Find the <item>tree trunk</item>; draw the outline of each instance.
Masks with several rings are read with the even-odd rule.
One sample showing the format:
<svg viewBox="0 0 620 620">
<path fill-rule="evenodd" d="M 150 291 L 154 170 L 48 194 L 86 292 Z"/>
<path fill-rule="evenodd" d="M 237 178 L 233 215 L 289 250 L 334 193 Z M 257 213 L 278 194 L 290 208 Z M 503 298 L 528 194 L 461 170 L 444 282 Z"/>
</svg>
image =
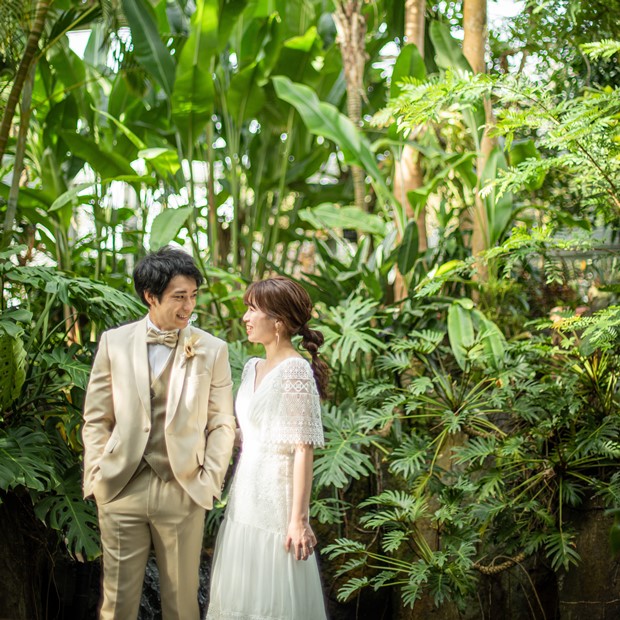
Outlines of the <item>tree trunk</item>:
<svg viewBox="0 0 620 620">
<path fill-rule="evenodd" d="M 367 55 L 365 48 L 366 23 L 361 13 L 363 4 L 362 0 L 348 0 L 344 2 L 335 2 L 334 20 L 338 32 L 337 41 L 341 49 L 347 92 L 347 113 L 352 122 L 359 128 L 362 116 L 361 112 L 362 106 L 364 68 Z M 366 201 L 365 176 L 363 169 L 354 165 L 352 171 L 355 201 L 355 205 L 365 210 L 367 209 Z"/>
<path fill-rule="evenodd" d="M 2 119 L 0 126 L 0 164 L 6 151 L 6 146 L 16 108 L 31 65 L 38 49 L 38 44 L 45 24 L 45 20 L 47 12 L 52 0 L 39 0 L 36 7 L 35 18 L 27 40 L 26 47 L 22 59 L 18 68 Z"/>
<path fill-rule="evenodd" d="M 423 187 L 423 175 L 420 158 L 421 154 L 410 146 L 404 146 L 402 151 L 400 160 L 395 163 L 394 184 L 394 194 L 401 204 L 405 207 L 407 220 L 412 219 L 415 215 L 409 203 L 407 196 L 407 192 Z M 424 57 L 425 18 L 426 0 L 405 0 L 405 36 L 408 43 L 415 44 L 421 56 Z M 418 234 L 418 245 L 420 252 L 424 252 L 428 247 L 426 225 L 426 207 L 420 210 L 417 218 Z M 396 302 L 407 298 L 408 292 L 405 280 L 401 274 L 397 272 L 394 287 L 394 295 Z"/>
<path fill-rule="evenodd" d="M 463 52 L 470 65 L 475 73 L 486 73 L 485 53 L 487 41 L 487 5 L 486 0 L 463 0 L 463 26 L 464 30 L 463 47 Z M 485 127 L 482 138 L 477 163 L 477 170 L 478 182 L 471 222 L 473 228 L 471 246 L 474 257 L 489 246 L 488 221 L 484 202 L 478 193 L 481 187 L 481 179 L 483 170 L 489 155 L 495 144 L 495 139 L 490 138 L 488 134 L 489 130 L 495 123 L 490 100 L 484 100 L 485 118 Z M 478 280 L 486 280 L 486 274 L 478 264 Z"/>
</svg>

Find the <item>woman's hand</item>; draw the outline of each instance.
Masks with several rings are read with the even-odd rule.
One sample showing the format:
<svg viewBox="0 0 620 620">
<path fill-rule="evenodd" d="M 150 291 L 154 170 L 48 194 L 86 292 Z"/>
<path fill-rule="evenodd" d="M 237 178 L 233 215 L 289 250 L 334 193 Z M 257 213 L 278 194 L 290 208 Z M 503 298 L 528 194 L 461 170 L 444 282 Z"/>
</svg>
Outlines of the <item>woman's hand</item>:
<svg viewBox="0 0 620 620">
<path fill-rule="evenodd" d="M 297 560 L 307 560 L 309 556 L 313 554 L 317 541 L 311 527 L 307 521 L 303 520 L 299 521 L 290 521 L 288 529 L 285 544 L 285 548 L 288 553 L 292 549 Z"/>
</svg>

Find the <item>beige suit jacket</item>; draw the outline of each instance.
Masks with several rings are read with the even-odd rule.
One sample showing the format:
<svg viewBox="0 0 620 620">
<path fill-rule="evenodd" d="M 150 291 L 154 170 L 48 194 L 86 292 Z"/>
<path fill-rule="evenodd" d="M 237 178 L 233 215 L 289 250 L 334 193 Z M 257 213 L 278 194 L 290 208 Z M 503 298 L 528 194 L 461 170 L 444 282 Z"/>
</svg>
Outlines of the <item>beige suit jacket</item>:
<svg viewBox="0 0 620 620">
<path fill-rule="evenodd" d="M 219 496 L 232 451 L 235 432 L 232 396 L 232 384 L 226 343 L 203 331 L 189 326 L 181 330 L 172 365 L 165 423 L 165 439 L 171 467 L 176 479 L 196 503 L 207 509 L 212 508 L 214 498 Z M 138 467 L 144 452 L 150 429 L 150 382 L 146 340 L 147 324 L 146 319 L 107 331 L 102 335 L 86 394 L 82 435 L 84 447 L 84 497 L 94 496 L 98 503 L 109 502 L 124 488 Z M 194 341 L 195 356 L 187 358 L 184 352 L 184 344 L 189 337 Z"/>
</svg>

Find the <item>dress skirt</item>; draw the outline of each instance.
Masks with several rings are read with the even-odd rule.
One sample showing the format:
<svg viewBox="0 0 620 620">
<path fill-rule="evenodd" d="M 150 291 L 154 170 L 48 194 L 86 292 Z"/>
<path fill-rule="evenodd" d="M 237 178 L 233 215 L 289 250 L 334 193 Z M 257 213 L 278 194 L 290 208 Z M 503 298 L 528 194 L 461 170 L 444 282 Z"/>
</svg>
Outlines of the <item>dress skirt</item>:
<svg viewBox="0 0 620 620">
<path fill-rule="evenodd" d="M 235 523 L 225 518 L 219 530 L 215 551 L 218 569 L 211 582 L 211 597 L 207 620 L 324 620 L 326 616 L 316 556 L 312 554 L 307 561 L 296 560 L 293 551 L 286 552 L 281 536 L 245 524 Z"/>
</svg>

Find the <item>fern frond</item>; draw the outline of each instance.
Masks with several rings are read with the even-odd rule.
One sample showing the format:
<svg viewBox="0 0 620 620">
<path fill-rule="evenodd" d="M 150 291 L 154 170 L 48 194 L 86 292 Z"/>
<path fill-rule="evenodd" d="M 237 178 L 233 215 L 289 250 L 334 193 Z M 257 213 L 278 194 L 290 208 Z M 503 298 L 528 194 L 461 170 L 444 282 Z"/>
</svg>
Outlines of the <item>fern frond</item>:
<svg viewBox="0 0 620 620">
<path fill-rule="evenodd" d="M 608 59 L 617 54 L 620 53 L 620 41 L 617 41 L 609 39 L 606 39 L 596 42 L 579 45 L 584 53 L 594 59 L 602 58 L 604 59 Z"/>
</svg>

